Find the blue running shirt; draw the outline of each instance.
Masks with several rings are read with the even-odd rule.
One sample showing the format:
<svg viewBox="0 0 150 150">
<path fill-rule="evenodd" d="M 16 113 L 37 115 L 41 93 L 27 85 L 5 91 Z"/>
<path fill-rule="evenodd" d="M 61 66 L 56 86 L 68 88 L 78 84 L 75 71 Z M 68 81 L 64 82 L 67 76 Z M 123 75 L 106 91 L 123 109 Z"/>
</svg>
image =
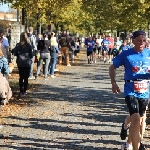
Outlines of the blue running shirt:
<svg viewBox="0 0 150 150">
<path fill-rule="evenodd" d="M 109 50 L 108 45 L 111 44 L 109 40 L 105 39 L 102 41 L 102 48 L 103 50 L 107 50 L 108 51 Z"/>
<path fill-rule="evenodd" d="M 150 79 L 150 50 L 146 49 L 146 48 L 141 52 L 136 52 L 133 48 L 128 49 L 130 50 L 124 51 L 118 55 L 118 56 L 113 59 L 113 65 L 117 68 L 123 65 L 125 66 L 125 68 L 124 79 L 127 80 L 146 79 Z M 130 95 L 134 95 L 135 97 L 142 98 L 149 98 L 149 94 L 148 90 L 144 92 L 136 92 L 135 89 L 135 83 L 133 82 L 126 82 L 124 85 L 124 96 Z"/>
<path fill-rule="evenodd" d="M 88 46 L 87 49 L 88 53 L 89 52 L 93 51 L 93 47 L 95 44 L 96 43 L 92 40 L 86 40 L 85 45 Z"/>
<path fill-rule="evenodd" d="M 128 45 L 124 46 L 126 45 L 121 45 L 119 49 L 123 52 L 123 51 L 131 49 L 130 48 L 130 46 Z"/>
</svg>

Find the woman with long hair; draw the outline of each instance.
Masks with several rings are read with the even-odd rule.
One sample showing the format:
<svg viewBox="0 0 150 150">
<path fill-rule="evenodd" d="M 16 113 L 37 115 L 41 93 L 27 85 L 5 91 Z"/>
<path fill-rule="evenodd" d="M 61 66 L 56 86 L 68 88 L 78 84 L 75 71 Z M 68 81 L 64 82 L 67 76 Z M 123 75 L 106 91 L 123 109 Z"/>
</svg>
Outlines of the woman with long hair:
<svg viewBox="0 0 150 150">
<path fill-rule="evenodd" d="M 15 48 L 14 49 L 14 55 L 18 57 L 17 58 L 16 62 L 18 67 L 19 73 L 19 83 L 20 91 L 19 95 L 21 96 L 25 95 L 27 90 L 28 84 L 28 80 L 30 72 L 31 64 L 32 64 L 32 60 L 31 60 L 33 56 L 32 51 L 32 47 L 28 38 L 28 36 L 26 32 L 22 32 L 20 36 L 20 42 L 18 43 L 17 44 Z"/>
</svg>

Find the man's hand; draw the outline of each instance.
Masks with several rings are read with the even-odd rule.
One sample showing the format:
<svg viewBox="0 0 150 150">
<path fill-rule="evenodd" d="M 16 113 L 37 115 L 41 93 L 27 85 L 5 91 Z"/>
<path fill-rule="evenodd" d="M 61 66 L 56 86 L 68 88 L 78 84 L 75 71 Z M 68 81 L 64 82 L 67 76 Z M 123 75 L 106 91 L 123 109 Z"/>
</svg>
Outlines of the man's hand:
<svg viewBox="0 0 150 150">
<path fill-rule="evenodd" d="M 120 90 L 117 84 L 115 83 L 113 83 L 112 86 L 112 90 L 114 94 L 120 93 Z"/>
</svg>

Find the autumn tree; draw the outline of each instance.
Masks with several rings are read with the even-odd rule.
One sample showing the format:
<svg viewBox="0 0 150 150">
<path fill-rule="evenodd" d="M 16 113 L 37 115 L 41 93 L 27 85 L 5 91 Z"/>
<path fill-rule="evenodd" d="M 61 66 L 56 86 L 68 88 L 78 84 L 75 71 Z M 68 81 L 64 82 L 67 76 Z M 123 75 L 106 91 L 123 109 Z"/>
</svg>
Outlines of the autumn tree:
<svg viewBox="0 0 150 150">
<path fill-rule="evenodd" d="M 141 28 L 143 29 L 147 29 L 147 25 L 149 21 L 150 9 L 150 1 L 148 0 L 106 0 L 91 0 L 93 1 L 85 0 L 6 0 L 0 0 L 0 2 L 7 2 L 11 3 L 12 7 L 20 9 L 25 8 L 27 11 L 28 24 L 32 23 L 35 27 L 37 20 L 37 15 L 40 13 L 39 21 L 43 24 L 47 24 L 52 23 L 56 25 L 62 26 L 63 25 L 65 29 L 69 29 L 70 31 L 83 33 L 84 32 L 96 32 L 102 30 L 125 30 L 130 31 Z"/>
</svg>

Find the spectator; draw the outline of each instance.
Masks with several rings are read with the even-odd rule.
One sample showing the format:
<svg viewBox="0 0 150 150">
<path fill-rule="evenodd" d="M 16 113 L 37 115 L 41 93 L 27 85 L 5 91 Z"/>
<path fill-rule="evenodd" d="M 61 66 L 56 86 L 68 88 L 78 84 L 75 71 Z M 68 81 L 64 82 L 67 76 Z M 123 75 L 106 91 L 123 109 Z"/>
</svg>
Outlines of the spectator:
<svg viewBox="0 0 150 150">
<path fill-rule="evenodd" d="M 75 39 L 72 37 L 70 37 L 70 48 L 71 54 L 72 52 L 71 59 L 72 63 L 74 63 L 74 58 L 76 54 L 75 51 L 77 46 L 75 42 Z"/>
<path fill-rule="evenodd" d="M 56 46 L 51 46 L 50 54 L 51 56 L 49 69 L 49 73 L 52 79 L 53 78 L 55 77 L 54 74 L 54 70 L 56 66 L 58 55 L 60 53 L 58 47 Z"/>
<path fill-rule="evenodd" d="M 35 35 L 33 33 L 33 27 L 29 27 L 29 34 L 28 35 L 30 43 L 32 47 L 32 51 L 33 55 L 32 62 L 31 66 L 29 79 L 35 79 L 33 75 L 33 70 L 35 59 L 35 58 L 37 51 L 37 39 Z"/>
<path fill-rule="evenodd" d="M 52 31 L 51 36 L 50 42 L 51 40 L 51 46 L 56 47 L 54 48 L 58 49 L 59 55 L 60 53 L 58 46 L 58 41 L 55 33 L 53 32 Z M 56 67 L 57 62 L 58 58 L 58 54 L 57 56 L 56 63 L 55 65 L 54 72 L 57 71 L 59 71 Z"/>
<path fill-rule="evenodd" d="M 40 73 L 41 68 L 43 64 L 44 61 L 44 78 L 46 81 L 48 73 L 48 68 L 50 61 L 50 41 L 48 40 L 40 40 L 38 43 L 38 49 L 40 53 L 40 57 L 38 63 L 37 73 L 36 74 L 35 79 L 37 79 L 37 78 Z"/>
<path fill-rule="evenodd" d="M 19 83 L 20 91 L 19 96 L 21 97 L 26 94 L 27 89 L 28 85 L 28 80 L 32 63 L 33 54 L 32 49 L 33 51 L 31 44 L 30 46 L 30 42 L 28 36 L 26 32 L 22 32 L 20 36 L 20 41 L 16 46 L 14 49 L 14 55 L 18 57 L 17 58 L 16 62 L 18 67 L 19 73 Z"/>
<path fill-rule="evenodd" d="M 0 78 L 1 82 L 0 87 L 0 104 L 2 105 L 6 105 L 9 101 L 12 96 L 12 91 L 9 85 L 9 84 L 8 80 L 4 77 L 2 73 L 0 73 Z"/>
<path fill-rule="evenodd" d="M 8 60 L 4 57 L 4 55 L 2 51 L 2 49 L 0 46 L 0 73 L 4 75 L 2 76 L 5 76 L 7 78 L 9 74 Z"/>
<path fill-rule="evenodd" d="M 0 47 L 2 47 L 2 51 L 4 55 L 5 58 L 8 58 L 9 52 L 9 45 L 8 40 L 5 36 L 4 38 L 4 33 L 3 29 L 0 29 Z"/>
<path fill-rule="evenodd" d="M 69 40 L 65 31 L 61 34 L 61 37 L 59 41 L 59 43 L 61 47 L 61 54 L 65 56 L 65 63 L 67 66 L 71 66 L 69 60 Z M 62 57 L 63 56 L 59 57 L 59 62 L 61 65 L 62 61 Z"/>
</svg>

